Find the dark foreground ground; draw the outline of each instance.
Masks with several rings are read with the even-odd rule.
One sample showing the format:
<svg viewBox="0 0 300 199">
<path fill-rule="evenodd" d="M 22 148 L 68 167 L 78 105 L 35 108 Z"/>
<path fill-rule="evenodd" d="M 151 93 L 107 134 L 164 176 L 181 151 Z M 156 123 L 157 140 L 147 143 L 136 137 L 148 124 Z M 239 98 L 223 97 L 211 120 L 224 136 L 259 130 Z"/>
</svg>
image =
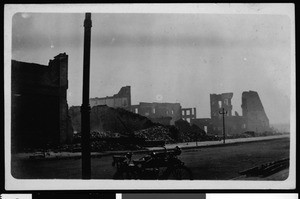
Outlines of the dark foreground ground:
<svg viewBox="0 0 300 199">
<path fill-rule="evenodd" d="M 238 143 L 230 145 L 220 146 L 213 146 L 194 149 L 189 149 L 183 150 L 179 158 L 184 162 L 186 166 L 192 170 L 194 179 L 203 180 L 224 180 L 236 178 L 239 176 L 238 172 L 264 163 L 278 160 L 289 157 L 289 138 L 284 138 L 280 139 L 245 143 Z M 12 157 L 12 174 L 15 178 L 22 179 L 81 179 L 81 159 L 53 159 L 37 160 L 21 159 Z M 112 179 L 115 169 L 111 164 L 112 162 L 112 155 L 92 159 L 92 179 Z M 275 180 L 286 180 L 279 178 Z"/>
</svg>

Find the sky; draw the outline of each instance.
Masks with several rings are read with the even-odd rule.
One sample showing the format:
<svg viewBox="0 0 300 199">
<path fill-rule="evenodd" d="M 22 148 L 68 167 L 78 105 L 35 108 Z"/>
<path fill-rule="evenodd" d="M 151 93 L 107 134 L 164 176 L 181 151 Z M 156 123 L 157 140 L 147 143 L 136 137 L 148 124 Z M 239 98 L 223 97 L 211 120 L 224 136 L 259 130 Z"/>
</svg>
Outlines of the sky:
<svg viewBox="0 0 300 199">
<path fill-rule="evenodd" d="M 209 94 L 233 92 L 233 110 L 241 114 L 241 100 L 242 92 L 252 90 L 258 93 L 271 123 L 289 123 L 290 115 L 291 75 L 291 19 L 284 15 L 258 14 L 196 14 L 144 13 L 92 13 L 90 97 L 101 97 L 110 96 L 117 93 L 122 86 L 131 85 L 132 105 L 141 102 L 180 102 L 182 107 L 188 108 L 197 107 L 197 118 L 210 117 L 210 109 Z M 12 59 L 48 65 L 49 60 L 60 53 L 66 52 L 69 56 L 69 86 L 67 96 L 69 106 L 82 104 L 82 89 L 84 13 L 16 13 L 12 19 Z"/>
</svg>

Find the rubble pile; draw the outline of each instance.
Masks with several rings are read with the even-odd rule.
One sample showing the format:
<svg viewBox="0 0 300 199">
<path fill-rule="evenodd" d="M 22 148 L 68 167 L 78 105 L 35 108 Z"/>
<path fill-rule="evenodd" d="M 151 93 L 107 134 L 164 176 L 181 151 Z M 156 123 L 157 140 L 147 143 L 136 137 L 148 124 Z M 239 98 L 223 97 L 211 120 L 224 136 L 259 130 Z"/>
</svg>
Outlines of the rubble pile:
<svg viewBox="0 0 300 199">
<path fill-rule="evenodd" d="M 175 126 L 178 131 L 180 132 L 177 141 L 180 142 L 190 142 L 198 140 L 199 141 L 203 141 L 207 139 L 206 133 L 196 125 L 190 125 L 188 122 L 181 119 L 175 122 Z"/>
<path fill-rule="evenodd" d="M 143 129 L 149 128 L 156 125 L 152 121 L 145 117 L 120 108 L 112 108 L 105 105 L 99 105 L 91 108 L 90 119 L 90 127 L 91 131 L 120 133 L 129 135 L 131 132 Z M 79 132 L 81 131 L 81 115 L 79 106 L 72 106 L 69 110 L 69 114 L 71 118 L 72 124 L 74 131 Z"/>
<path fill-rule="evenodd" d="M 90 139 L 92 140 L 96 140 L 102 138 L 109 138 L 116 137 L 117 135 L 113 133 L 109 132 L 111 131 L 103 132 L 94 131 L 90 133 Z M 78 133 L 74 134 L 73 138 L 73 142 L 76 143 L 80 143 L 81 141 L 81 133 Z"/>
<path fill-rule="evenodd" d="M 167 143 L 175 143 L 175 140 L 170 136 L 170 132 L 169 128 L 167 128 L 163 126 L 155 126 L 153 127 L 137 131 L 134 132 L 134 136 L 140 138 L 144 138 L 145 140 L 158 141 L 164 141 Z"/>
<path fill-rule="evenodd" d="M 133 144 L 127 143 L 118 142 L 118 138 L 120 138 L 120 134 L 116 133 L 113 133 L 109 131 L 100 131 L 102 132 L 97 131 L 93 131 L 90 135 L 91 135 L 90 140 L 91 138 L 91 150 L 92 152 L 111 151 L 116 151 L 129 150 L 133 150 L 142 149 L 138 146 Z M 81 140 L 81 133 L 78 133 L 74 135 L 74 144 L 69 146 L 69 147 L 68 151 L 75 152 L 79 151 Z"/>
</svg>

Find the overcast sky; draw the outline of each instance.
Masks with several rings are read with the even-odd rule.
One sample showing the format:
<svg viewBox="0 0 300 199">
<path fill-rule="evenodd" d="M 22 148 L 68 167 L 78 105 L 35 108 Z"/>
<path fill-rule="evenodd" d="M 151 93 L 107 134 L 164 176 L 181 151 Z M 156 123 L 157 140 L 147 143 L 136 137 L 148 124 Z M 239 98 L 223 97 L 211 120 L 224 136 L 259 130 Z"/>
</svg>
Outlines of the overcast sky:
<svg viewBox="0 0 300 199">
<path fill-rule="evenodd" d="M 258 92 L 271 123 L 289 123 L 290 111 L 291 33 L 291 21 L 287 16 L 281 15 L 218 14 L 120 14 L 92 13 L 91 76 L 90 97 L 100 97 L 109 96 L 117 93 L 122 86 L 131 85 L 132 105 L 141 102 L 180 102 L 183 107 L 197 107 L 197 117 L 210 117 L 210 109 L 209 94 L 217 93 L 233 92 L 233 107 L 241 116 L 241 98 L 242 92 L 252 90 Z M 70 106 L 75 105 L 81 105 L 82 86 L 84 13 L 73 14 L 17 13 L 12 20 L 12 58 L 19 61 L 32 62 L 47 65 L 49 60 L 60 53 L 66 52 L 69 56 L 69 86 L 67 99 Z"/>
</svg>

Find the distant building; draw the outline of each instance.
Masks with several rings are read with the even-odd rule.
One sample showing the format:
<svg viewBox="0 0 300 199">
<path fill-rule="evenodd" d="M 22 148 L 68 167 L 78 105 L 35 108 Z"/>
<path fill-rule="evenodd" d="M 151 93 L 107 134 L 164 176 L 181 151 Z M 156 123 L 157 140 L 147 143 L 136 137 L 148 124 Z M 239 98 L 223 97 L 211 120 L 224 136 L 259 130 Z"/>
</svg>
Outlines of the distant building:
<svg viewBox="0 0 300 199">
<path fill-rule="evenodd" d="M 221 94 L 210 94 L 210 102 L 211 114 L 211 118 L 216 117 L 220 117 L 219 111 L 223 108 L 227 111 L 227 115 L 230 116 L 232 116 L 232 107 L 231 100 L 233 96 L 233 93 L 223 93 Z"/>
<path fill-rule="evenodd" d="M 269 121 L 267 117 L 257 92 L 253 91 L 243 92 L 242 99 L 242 105 L 243 115 L 240 117 L 236 111 L 234 116 L 232 113 L 232 106 L 231 101 L 234 93 L 211 94 L 210 98 L 211 118 L 200 118 L 192 119 L 191 123 L 198 126 L 208 133 L 217 134 L 221 135 L 223 131 L 223 119 L 221 113 L 224 107 L 225 115 L 225 130 L 226 134 L 237 134 L 242 133 L 247 131 L 262 132 L 269 130 Z"/>
<path fill-rule="evenodd" d="M 64 53 L 58 55 L 52 60 L 50 60 L 48 66 L 33 63 L 29 63 L 12 60 L 11 64 L 12 70 L 11 75 L 12 73 L 12 116 L 11 120 L 12 124 L 12 148 L 15 150 L 21 150 L 25 148 L 46 147 L 44 146 L 71 142 L 73 134 L 71 123 L 68 114 L 68 106 L 66 97 L 66 93 L 68 88 L 68 56 Z"/>
<path fill-rule="evenodd" d="M 269 120 L 266 114 L 258 93 L 254 91 L 249 91 L 247 92 L 243 92 L 242 95 L 242 105 L 241 105 L 244 118 L 245 118 L 248 131 L 254 131 L 259 132 L 268 131 L 270 128 L 269 124 Z"/>
<path fill-rule="evenodd" d="M 222 114 L 219 113 L 222 112 L 223 108 L 227 113 L 225 116 L 225 131 L 229 134 L 238 134 L 242 132 L 246 131 L 246 127 L 244 119 L 244 117 L 240 116 L 233 116 L 232 113 L 232 106 L 231 102 L 233 95 L 233 93 L 224 93 L 220 94 L 210 94 L 211 117 L 214 135 L 215 134 L 222 134 L 223 130 L 223 125 Z"/>
<path fill-rule="evenodd" d="M 207 133 L 213 133 L 214 131 L 212 122 L 211 118 L 195 118 L 197 119 L 192 119 L 191 122 L 191 124 L 195 124 L 196 125 L 201 129 L 205 131 Z"/>
<path fill-rule="evenodd" d="M 190 123 L 191 123 L 191 120 L 196 119 L 196 108 L 182 108 L 182 119 Z"/>
<path fill-rule="evenodd" d="M 131 90 L 130 86 L 124 86 L 126 87 L 122 87 L 118 93 L 112 96 L 109 96 L 100 98 L 96 97 L 97 98 L 91 98 L 89 101 L 91 107 L 101 105 L 106 105 L 113 108 L 124 108 L 122 109 L 130 110 L 131 104 Z"/>
<path fill-rule="evenodd" d="M 152 122 L 159 123 L 165 125 L 173 125 L 176 120 L 183 119 L 189 122 L 194 118 L 196 118 L 196 108 L 188 108 L 182 109 L 180 103 L 153 103 L 141 102 L 137 105 L 131 105 L 131 86 L 123 86 L 118 93 L 112 96 L 91 98 L 89 101 L 91 107 L 101 105 L 105 105 L 114 108 L 122 108 L 137 114 L 148 117 Z"/>
<path fill-rule="evenodd" d="M 170 125 L 171 123 L 172 117 L 167 116 L 164 116 L 160 117 L 151 117 L 150 120 L 155 123 L 158 123 L 164 125 Z"/>
<path fill-rule="evenodd" d="M 160 123 L 163 124 L 168 124 L 174 125 L 175 121 L 181 119 L 182 117 L 181 112 L 182 114 L 182 109 L 180 103 L 152 103 L 140 102 L 140 104 L 138 105 L 132 105 L 131 107 L 131 111 L 137 114 L 148 117 L 150 119 L 154 122 Z M 169 119 L 169 123 L 168 122 Z"/>
</svg>

